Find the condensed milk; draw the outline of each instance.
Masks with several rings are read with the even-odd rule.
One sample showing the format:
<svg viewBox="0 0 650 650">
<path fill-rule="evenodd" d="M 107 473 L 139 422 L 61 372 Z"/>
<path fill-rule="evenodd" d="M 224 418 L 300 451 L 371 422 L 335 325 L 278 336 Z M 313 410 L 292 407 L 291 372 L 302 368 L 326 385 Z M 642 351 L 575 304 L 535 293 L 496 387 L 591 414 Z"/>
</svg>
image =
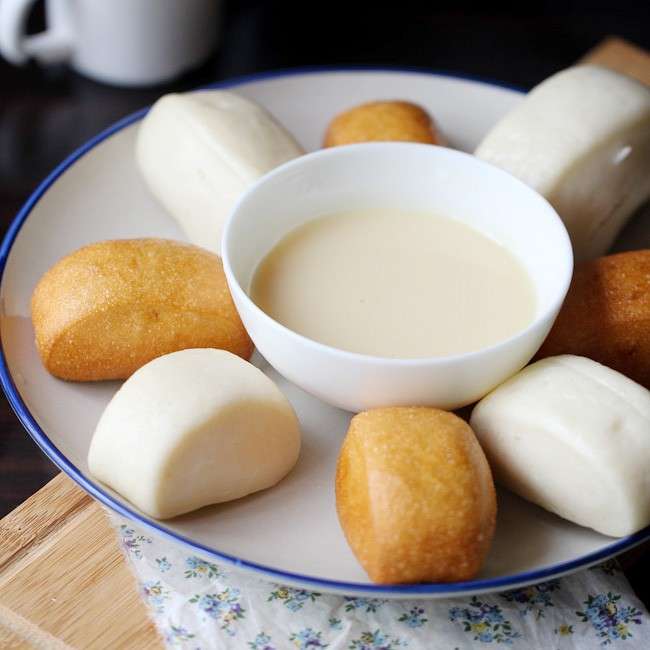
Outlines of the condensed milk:
<svg viewBox="0 0 650 650">
<path fill-rule="evenodd" d="M 254 275 L 250 291 L 251 298 L 264 312 L 286 327 L 308 338 L 343 350 L 369 355 L 394 358 L 419 358 L 460 354 L 479 350 L 509 338 L 528 326 L 535 316 L 536 300 L 534 287 L 524 267 L 509 250 L 475 229 L 459 221 L 431 214 L 384 209 L 368 209 L 322 216 L 299 226 L 283 238 L 260 263 Z"/>
</svg>

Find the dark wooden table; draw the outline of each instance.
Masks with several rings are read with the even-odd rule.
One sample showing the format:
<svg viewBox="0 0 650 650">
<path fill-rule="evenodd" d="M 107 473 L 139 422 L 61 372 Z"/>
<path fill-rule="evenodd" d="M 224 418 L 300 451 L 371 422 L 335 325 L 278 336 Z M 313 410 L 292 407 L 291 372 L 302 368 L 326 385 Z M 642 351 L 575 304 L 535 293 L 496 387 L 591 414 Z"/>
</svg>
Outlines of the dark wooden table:
<svg viewBox="0 0 650 650">
<path fill-rule="evenodd" d="M 19 208 L 41 179 L 61 160 L 90 137 L 124 115 L 146 105 L 165 92 L 182 90 L 220 79 L 267 69 L 311 65 L 360 64 L 367 63 L 422 67 L 481 76 L 528 89 L 557 70 L 570 65 L 609 34 L 616 34 L 650 50 L 650 2 L 536 2 L 533 8 L 521 8 L 522 3 L 425 2 L 345 2 L 299 3 L 268 0 L 230 0 L 226 5 L 220 51 L 201 68 L 169 86 L 145 89 L 121 89 L 102 85 L 83 78 L 62 67 L 40 69 L 33 65 L 18 69 L 0 61 L 0 227 L 5 231 Z M 0 397 L 0 518 L 19 504 L 56 474 L 58 470 L 37 448 L 24 431 L 4 399 Z M 647 579 L 650 560 L 646 551 L 629 559 L 628 575 L 647 605 L 650 601 Z M 37 11 L 30 21 L 36 30 L 42 20 Z"/>
</svg>

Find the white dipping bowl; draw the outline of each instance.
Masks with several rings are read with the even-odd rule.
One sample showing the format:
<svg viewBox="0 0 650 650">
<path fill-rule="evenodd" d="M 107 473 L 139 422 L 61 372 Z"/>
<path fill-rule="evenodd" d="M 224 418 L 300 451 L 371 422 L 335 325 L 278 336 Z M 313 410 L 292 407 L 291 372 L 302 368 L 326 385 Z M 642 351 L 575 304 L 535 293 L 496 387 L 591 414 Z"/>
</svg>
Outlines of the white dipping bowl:
<svg viewBox="0 0 650 650">
<path fill-rule="evenodd" d="M 559 216 L 545 199 L 511 175 L 468 154 L 446 148 L 410 143 L 369 143 L 326 149 L 297 158 L 268 173 L 245 193 L 234 208 L 225 227 L 222 245 L 223 264 L 235 305 L 257 349 L 279 373 L 308 392 L 330 404 L 351 411 L 394 405 L 427 405 L 450 410 L 474 402 L 522 368 L 536 352 L 547 335 L 564 300 L 572 276 L 573 260 L 569 236 Z M 284 236 L 299 225 L 326 214 L 373 207 L 426 212 L 464 222 L 506 247 L 523 264 L 536 289 L 536 311 L 532 323 L 519 333 L 495 345 L 470 353 L 414 359 L 385 358 L 345 351 L 311 340 L 285 327 L 258 308 L 248 293 L 257 265 Z M 482 314 L 475 314 L 475 327 L 481 327 Z"/>
</svg>

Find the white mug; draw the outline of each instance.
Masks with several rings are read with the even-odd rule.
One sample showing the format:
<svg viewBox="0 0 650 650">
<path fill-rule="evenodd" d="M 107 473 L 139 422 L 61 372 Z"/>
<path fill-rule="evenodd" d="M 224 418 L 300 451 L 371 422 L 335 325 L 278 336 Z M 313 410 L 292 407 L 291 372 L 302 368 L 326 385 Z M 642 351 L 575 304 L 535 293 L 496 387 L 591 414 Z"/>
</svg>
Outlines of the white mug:
<svg viewBox="0 0 650 650">
<path fill-rule="evenodd" d="M 116 85 L 149 85 L 167 81 L 198 65 L 210 55 L 218 40 L 221 0 L 46 0 L 46 17 L 47 29 L 42 33 L 28 36 L 24 33 L 27 16 L 35 0 L 0 0 L 0 53 L 13 64 L 22 64 L 32 57 L 42 63 L 69 62 L 75 70 L 94 79 Z"/>
</svg>

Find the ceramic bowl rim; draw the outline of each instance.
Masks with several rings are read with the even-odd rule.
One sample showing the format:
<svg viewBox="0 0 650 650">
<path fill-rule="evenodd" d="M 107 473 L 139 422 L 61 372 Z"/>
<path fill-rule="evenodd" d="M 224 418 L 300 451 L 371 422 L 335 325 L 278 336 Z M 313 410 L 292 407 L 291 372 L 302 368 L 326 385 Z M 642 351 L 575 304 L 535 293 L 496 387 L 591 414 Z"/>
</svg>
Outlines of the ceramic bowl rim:
<svg viewBox="0 0 650 650">
<path fill-rule="evenodd" d="M 564 300 L 572 279 L 574 261 L 572 247 L 566 227 L 552 205 L 542 196 L 511 174 L 468 153 L 436 145 L 407 142 L 376 142 L 354 144 L 322 149 L 304 154 L 277 167 L 258 179 L 235 203 L 224 226 L 221 250 L 222 261 L 230 289 L 266 326 L 272 328 L 299 345 L 306 346 L 319 353 L 363 364 L 394 368 L 447 366 L 466 363 L 486 355 L 494 355 L 526 338 L 545 323 L 551 315 L 558 311 Z M 360 353 L 335 347 L 305 336 L 284 325 L 262 310 L 252 299 L 239 281 L 233 269 L 233 261 L 237 252 L 232 250 L 233 231 L 242 210 L 257 192 L 280 177 L 290 174 L 321 159 L 343 157 L 359 151 L 374 151 L 378 154 L 392 150 L 432 152 L 436 155 L 459 157 L 478 169 L 485 168 L 521 189 L 547 213 L 557 231 L 557 258 L 565 264 L 564 277 L 559 279 L 554 287 L 555 295 L 525 328 L 496 343 L 470 352 L 410 358 L 390 357 Z M 532 278 L 533 285 L 537 285 L 537 278 Z"/>
</svg>

